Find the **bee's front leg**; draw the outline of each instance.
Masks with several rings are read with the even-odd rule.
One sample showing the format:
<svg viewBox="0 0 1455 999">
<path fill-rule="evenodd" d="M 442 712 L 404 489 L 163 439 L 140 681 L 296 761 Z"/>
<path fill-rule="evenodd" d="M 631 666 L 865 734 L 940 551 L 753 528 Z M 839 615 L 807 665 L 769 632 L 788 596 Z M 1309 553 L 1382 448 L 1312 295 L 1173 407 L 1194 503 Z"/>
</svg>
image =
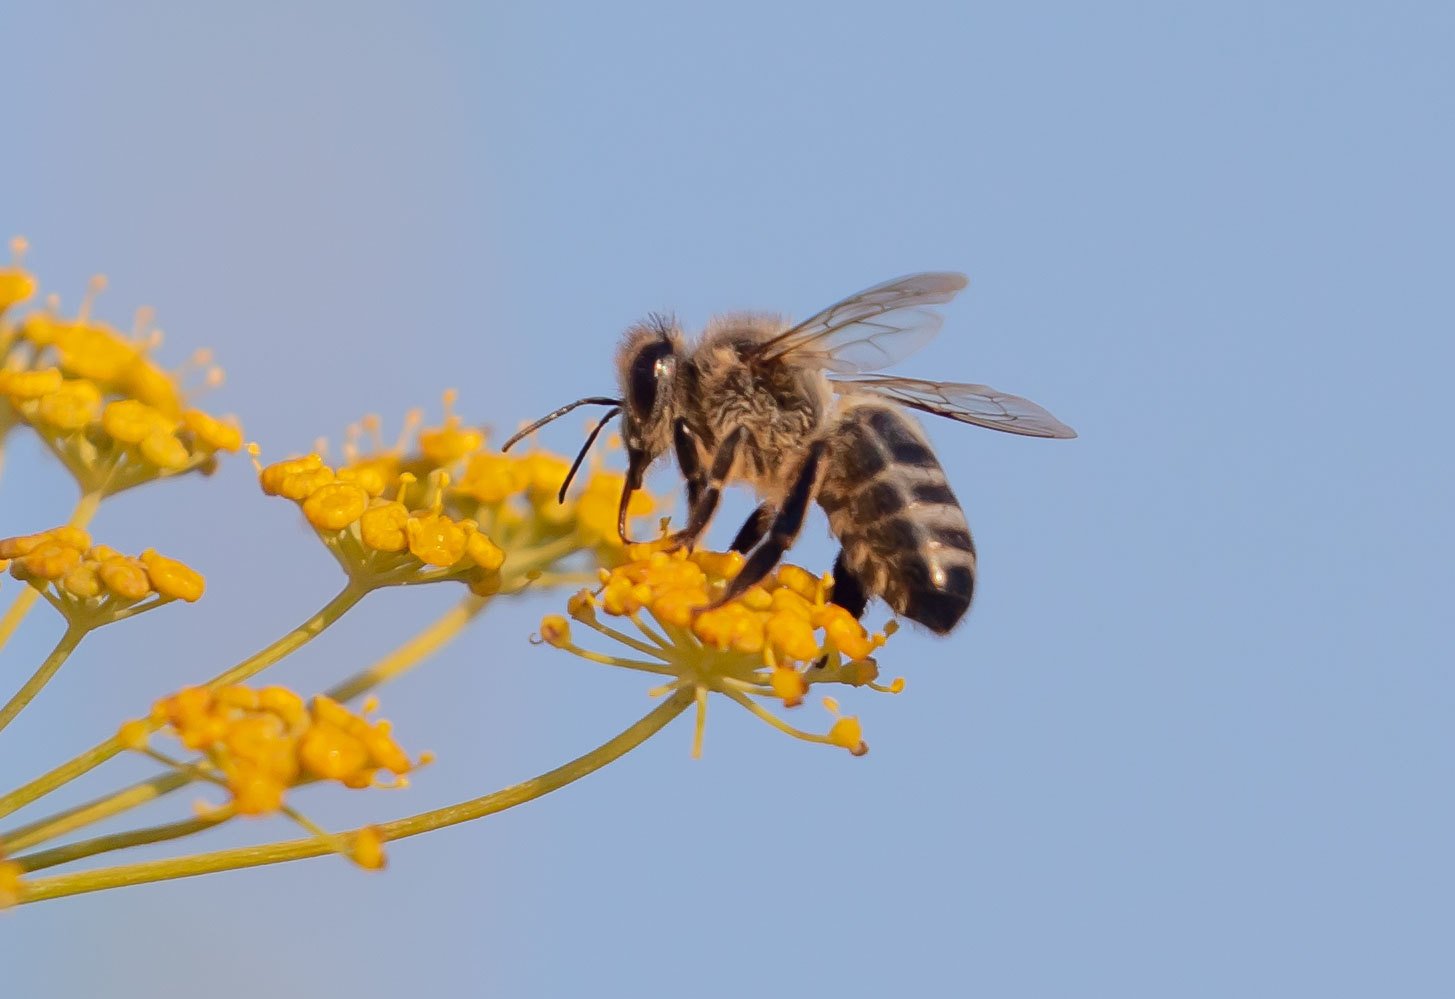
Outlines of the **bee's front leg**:
<svg viewBox="0 0 1455 999">
<path fill-rule="evenodd" d="M 687 523 L 683 529 L 668 536 L 667 541 L 674 547 L 685 545 L 692 548 L 707 527 L 718 505 L 722 487 L 731 471 L 739 450 L 747 436 L 745 428 L 737 427 L 723 439 L 713 456 L 712 464 L 704 475 L 697 440 L 684 420 L 679 418 L 674 425 L 674 441 L 679 462 L 687 479 L 689 510 Z"/>
<path fill-rule="evenodd" d="M 810 502 L 816 493 L 819 482 L 819 471 L 826 448 L 825 440 L 819 439 L 811 444 L 766 538 L 753 550 L 738 575 L 731 580 L 720 597 L 707 609 L 720 606 L 734 599 L 767 576 L 779 562 L 802 528 Z"/>
</svg>

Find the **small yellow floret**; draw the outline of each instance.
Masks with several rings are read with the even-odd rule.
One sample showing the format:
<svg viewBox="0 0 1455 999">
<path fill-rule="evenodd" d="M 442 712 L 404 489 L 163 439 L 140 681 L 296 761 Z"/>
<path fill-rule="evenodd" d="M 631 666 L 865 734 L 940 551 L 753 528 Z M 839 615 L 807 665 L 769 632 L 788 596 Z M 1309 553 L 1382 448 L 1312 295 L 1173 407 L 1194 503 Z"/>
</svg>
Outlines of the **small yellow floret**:
<svg viewBox="0 0 1455 999">
<path fill-rule="evenodd" d="M 113 438 L 124 443 L 139 444 L 156 434 L 170 435 L 176 425 L 156 409 L 135 399 L 121 399 L 108 404 L 103 411 L 101 421 L 103 429 Z"/>
<path fill-rule="evenodd" d="M 775 694 L 781 699 L 786 707 L 795 707 L 802 703 L 808 686 L 802 674 L 796 669 L 779 666 L 772 671 L 770 682 Z"/>
<path fill-rule="evenodd" d="M 412 554 L 426 564 L 441 567 L 451 566 L 460 560 L 465 553 L 466 533 L 462 527 L 443 514 L 431 513 L 420 517 L 410 518 L 406 525 L 409 547 Z"/>
<path fill-rule="evenodd" d="M 188 409 L 181 414 L 182 423 L 202 444 L 211 449 L 232 452 L 238 452 L 242 445 L 242 430 L 236 423 L 216 418 L 200 410 Z"/>
<path fill-rule="evenodd" d="M 408 510 L 399 502 L 391 501 L 377 504 L 364 511 L 360 518 L 360 535 L 365 545 L 377 551 L 396 552 L 405 550 L 409 543 L 405 528 L 410 518 Z"/>
<path fill-rule="evenodd" d="M 19 903 L 22 891 L 24 869 L 17 862 L 0 860 L 0 910 L 11 908 Z"/>
<path fill-rule="evenodd" d="M 321 456 L 315 453 L 306 456 L 284 460 L 265 467 L 259 473 L 260 485 L 265 494 L 279 496 L 301 502 L 316 489 L 333 480 L 335 472 L 324 464 Z"/>
<path fill-rule="evenodd" d="M 148 435 L 140 442 L 139 451 L 146 460 L 160 469 L 169 470 L 181 469 L 187 465 L 191 457 L 186 447 L 171 430 L 163 430 L 159 429 Z"/>
<path fill-rule="evenodd" d="M 548 644 L 558 648 L 568 646 L 571 642 L 571 631 L 569 622 L 563 617 L 559 615 L 549 615 L 542 619 L 540 630 L 541 639 Z"/>
<path fill-rule="evenodd" d="M 302 504 L 302 510 L 306 519 L 319 531 L 337 531 L 345 529 L 364 513 L 369 503 L 369 496 L 362 487 L 350 483 L 332 482 L 315 490 Z"/>
<path fill-rule="evenodd" d="M 44 368 L 35 370 L 0 370 L 0 393 L 8 396 L 16 402 L 37 399 L 54 392 L 60 388 L 64 380 L 61 371 L 55 368 Z"/>
<path fill-rule="evenodd" d="M 148 548 L 139 557 L 145 567 L 153 588 L 162 596 L 194 602 L 202 596 L 205 588 L 204 578 L 194 570 L 179 561 L 168 558 Z"/>
<path fill-rule="evenodd" d="M 378 870 L 384 868 L 387 862 L 383 847 L 385 840 L 380 830 L 373 825 L 362 829 L 355 835 L 352 848 L 351 859 L 361 867 L 371 870 Z"/>
<path fill-rule="evenodd" d="M 152 592 L 152 583 L 144 565 L 138 560 L 118 555 L 105 558 L 100 561 L 97 571 L 101 581 L 112 594 L 127 600 L 135 601 L 140 600 Z"/>
<path fill-rule="evenodd" d="M 479 566 L 487 571 L 496 571 L 505 563 L 505 552 L 486 535 L 477 531 L 471 531 L 466 542 L 466 554 Z"/>
<path fill-rule="evenodd" d="M 97 420 L 101 410 L 102 395 L 94 383 L 82 380 L 67 380 L 55 391 L 42 397 L 37 404 L 36 415 L 38 420 L 61 430 L 75 431 Z"/>
<path fill-rule="evenodd" d="M 102 584 L 96 566 L 83 562 L 72 569 L 62 578 L 61 585 L 65 591 L 74 596 L 81 599 L 92 599 L 102 592 Z"/>
<path fill-rule="evenodd" d="M 59 579 L 80 564 L 83 552 L 74 547 L 54 541 L 44 541 L 18 561 L 30 576 L 37 578 L 51 580 Z"/>
<path fill-rule="evenodd" d="M 15 267 L 0 268 L 0 311 L 29 300 L 34 294 L 36 289 L 36 281 L 30 273 Z"/>
<path fill-rule="evenodd" d="M 122 724 L 118 729 L 117 740 L 124 748 L 135 751 L 140 751 L 146 747 L 151 733 L 151 728 L 147 721 L 140 719 L 133 719 Z"/>
</svg>

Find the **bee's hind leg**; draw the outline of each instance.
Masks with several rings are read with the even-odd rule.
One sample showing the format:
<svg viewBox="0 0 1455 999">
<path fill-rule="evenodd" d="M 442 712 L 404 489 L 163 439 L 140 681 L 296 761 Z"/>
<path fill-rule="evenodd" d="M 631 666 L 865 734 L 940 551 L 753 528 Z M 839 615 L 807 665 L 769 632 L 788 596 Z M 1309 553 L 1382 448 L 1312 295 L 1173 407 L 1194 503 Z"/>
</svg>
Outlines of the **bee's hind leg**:
<svg viewBox="0 0 1455 999">
<path fill-rule="evenodd" d="M 809 504 L 818 486 L 819 470 L 826 448 L 825 442 L 820 439 L 811 444 L 782 505 L 773 521 L 767 537 L 754 549 L 739 573 L 728 584 L 723 594 L 711 606 L 716 607 L 729 602 L 766 577 L 781 560 L 787 549 L 796 538 L 805 520 Z"/>
</svg>

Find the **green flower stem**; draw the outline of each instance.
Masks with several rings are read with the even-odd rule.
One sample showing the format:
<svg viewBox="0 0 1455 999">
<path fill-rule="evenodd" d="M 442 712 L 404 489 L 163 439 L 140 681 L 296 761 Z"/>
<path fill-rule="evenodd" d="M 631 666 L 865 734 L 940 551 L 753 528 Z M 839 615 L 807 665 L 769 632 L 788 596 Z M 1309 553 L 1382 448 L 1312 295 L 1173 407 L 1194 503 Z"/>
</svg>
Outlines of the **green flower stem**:
<svg viewBox="0 0 1455 999">
<path fill-rule="evenodd" d="M 17 863 L 26 871 L 35 871 L 71 862 L 105 852 L 171 840 L 207 830 L 232 817 L 230 811 L 209 817 L 198 817 L 80 841 L 16 858 Z"/>
<path fill-rule="evenodd" d="M 349 701 L 382 684 L 390 681 L 419 663 L 450 641 L 488 605 L 489 598 L 468 595 L 428 627 L 367 668 L 336 684 L 326 691 L 326 696 L 339 701 Z"/>
<path fill-rule="evenodd" d="M 396 840 L 491 815 L 558 790 L 619 759 L 664 728 L 694 702 L 691 691 L 679 690 L 641 719 L 601 746 L 554 770 L 489 795 L 377 826 L 384 840 Z M 22 881 L 20 902 L 27 903 L 132 885 L 285 862 L 334 852 L 334 844 L 311 838 L 252 847 L 238 848 L 160 861 L 152 861 Z M 357 830 L 338 837 L 352 846 Z"/>
<path fill-rule="evenodd" d="M 0 622 L 0 648 L 3 648 L 35 602 L 40 592 L 33 587 L 26 586 L 16 597 Z M 103 497 L 101 491 L 92 491 L 84 494 L 77 503 L 66 525 L 83 529 L 92 520 Z"/>
<path fill-rule="evenodd" d="M 13 853 L 68 834 L 79 829 L 154 800 L 191 783 L 193 776 L 174 772 L 163 773 L 118 792 L 98 798 L 20 827 L 0 835 L 0 846 Z"/>
<path fill-rule="evenodd" d="M 332 600 L 306 621 L 267 647 L 209 681 L 207 686 L 212 689 L 247 680 L 313 639 L 363 598 L 370 590 L 369 586 L 351 580 Z M 0 798 L 0 818 L 8 815 L 118 755 L 124 748 L 117 737 L 113 736 L 43 775 Z"/>
<path fill-rule="evenodd" d="M 90 628 L 72 624 L 63 634 L 51 652 L 21 688 L 0 709 L 0 731 L 4 730 L 17 715 L 26 707 L 52 678 L 88 632 Z"/>
</svg>

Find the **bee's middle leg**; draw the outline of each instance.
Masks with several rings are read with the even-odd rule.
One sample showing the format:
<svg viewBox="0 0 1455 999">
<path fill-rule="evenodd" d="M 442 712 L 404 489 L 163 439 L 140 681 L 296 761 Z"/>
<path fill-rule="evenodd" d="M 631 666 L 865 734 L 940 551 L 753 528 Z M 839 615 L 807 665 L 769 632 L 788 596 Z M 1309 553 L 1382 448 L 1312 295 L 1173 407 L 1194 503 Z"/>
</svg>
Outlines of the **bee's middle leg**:
<svg viewBox="0 0 1455 999">
<path fill-rule="evenodd" d="M 818 488 L 819 470 L 827 444 L 822 440 L 816 440 L 809 448 L 782 505 L 773 521 L 767 536 L 753 551 L 737 576 L 730 581 L 723 594 L 712 606 L 719 606 L 737 597 L 767 576 L 779 562 L 800 531 L 807 514 L 808 506 Z"/>
<path fill-rule="evenodd" d="M 777 514 L 777 509 L 771 503 L 764 503 L 754 510 L 737 534 L 730 546 L 731 551 L 746 554 L 756 547 L 766 534 Z"/>
<path fill-rule="evenodd" d="M 747 435 L 744 428 L 737 427 L 722 440 L 713 456 L 712 464 L 704 474 L 696 439 L 684 420 L 679 418 L 674 425 L 674 439 L 679 461 L 687 478 L 689 510 L 687 523 L 683 529 L 669 536 L 668 541 L 675 545 L 694 546 L 711 521 L 719 502 L 722 487 L 733 467 L 739 450 Z"/>
</svg>

